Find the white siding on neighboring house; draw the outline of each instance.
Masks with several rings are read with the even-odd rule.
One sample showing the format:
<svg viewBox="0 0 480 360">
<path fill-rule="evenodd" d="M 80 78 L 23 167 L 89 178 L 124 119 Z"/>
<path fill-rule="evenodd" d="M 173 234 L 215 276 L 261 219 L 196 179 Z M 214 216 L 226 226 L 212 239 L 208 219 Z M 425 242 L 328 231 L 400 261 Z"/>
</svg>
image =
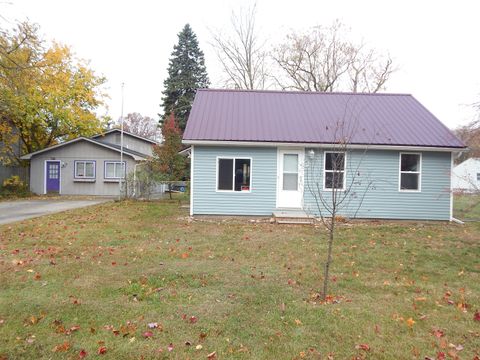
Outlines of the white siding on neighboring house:
<svg viewBox="0 0 480 360">
<path fill-rule="evenodd" d="M 472 192 L 480 190 L 480 158 L 471 158 L 454 167 L 452 175 L 452 186 L 454 190 L 461 191 L 465 191 Z"/>
</svg>

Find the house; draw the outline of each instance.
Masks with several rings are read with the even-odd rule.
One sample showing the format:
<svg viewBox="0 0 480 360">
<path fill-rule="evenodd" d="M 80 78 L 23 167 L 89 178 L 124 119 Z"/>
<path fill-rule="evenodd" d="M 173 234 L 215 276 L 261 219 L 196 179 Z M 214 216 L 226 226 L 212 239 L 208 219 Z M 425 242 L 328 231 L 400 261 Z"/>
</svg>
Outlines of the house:
<svg viewBox="0 0 480 360">
<path fill-rule="evenodd" d="M 454 167 L 452 174 L 452 187 L 454 191 L 475 192 L 480 191 L 480 158 L 470 158 Z"/>
<path fill-rule="evenodd" d="M 452 197 L 450 175 L 455 154 L 465 149 L 465 145 L 458 139 L 433 115 L 410 94 L 397 94 L 330 93 L 201 89 L 197 92 L 183 138 L 183 144 L 191 146 L 191 215 L 209 214 L 228 215 L 254 215 L 269 216 L 276 211 L 301 209 L 316 216 L 325 208 L 315 202 L 315 195 L 331 196 L 333 188 L 351 193 L 350 206 L 343 206 L 342 215 L 364 218 L 452 220 Z M 341 165 L 336 168 L 331 165 L 335 162 Z"/>
<path fill-rule="evenodd" d="M 7 165 L 0 159 L 0 188 L 5 180 L 13 176 L 17 176 L 26 183 L 27 179 L 27 169 L 14 162 Z M 12 143 L 8 142 L 11 147 L 12 152 L 16 156 L 20 157 L 21 153 L 22 144 L 20 138 L 18 140 Z M 0 141 L 0 158 L 4 157 L 8 158 L 9 157 L 6 146 L 4 142 Z M 16 134 L 16 130 L 13 130 L 12 134 L 14 135 Z"/>
<path fill-rule="evenodd" d="M 121 160 L 121 130 L 113 129 L 90 138 L 84 137 L 79 137 L 23 156 L 22 159 L 30 160 L 30 190 L 34 193 L 39 194 L 56 193 L 64 195 L 94 195 L 109 196 L 118 195 L 120 190 L 119 183 L 124 172 L 128 174 L 135 170 L 136 165 L 152 156 L 155 141 L 126 132 L 123 133 L 123 167 Z"/>
</svg>

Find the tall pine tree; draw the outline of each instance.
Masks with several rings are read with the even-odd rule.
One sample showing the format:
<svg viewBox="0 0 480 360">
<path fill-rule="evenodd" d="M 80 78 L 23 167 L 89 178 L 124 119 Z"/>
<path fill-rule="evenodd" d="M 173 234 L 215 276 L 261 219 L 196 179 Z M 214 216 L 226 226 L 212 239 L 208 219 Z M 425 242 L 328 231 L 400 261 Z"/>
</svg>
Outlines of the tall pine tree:
<svg viewBox="0 0 480 360">
<path fill-rule="evenodd" d="M 164 97 L 162 99 L 163 116 L 161 121 L 163 122 L 170 113 L 173 113 L 182 132 L 184 131 L 195 95 L 196 89 L 208 87 L 209 81 L 206 69 L 203 52 L 200 50 L 197 38 L 189 24 L 186 24 L 183 29 L 178 35 L 178 44 L 174 46 L 174 50 L 171 56 L 168 69 L 168 77 L 164 82 L 165 89 L 163 92 Z"/>
</svg>

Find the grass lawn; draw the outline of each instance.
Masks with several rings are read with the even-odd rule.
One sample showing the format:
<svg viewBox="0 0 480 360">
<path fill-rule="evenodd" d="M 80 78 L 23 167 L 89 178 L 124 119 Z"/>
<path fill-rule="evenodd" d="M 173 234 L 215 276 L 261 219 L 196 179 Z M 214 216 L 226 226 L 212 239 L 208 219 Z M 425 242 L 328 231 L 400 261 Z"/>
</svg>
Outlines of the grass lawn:
<svg viewBox="0 0 480 360">
<path fill-rule="evenodd" d="M 459 195 L 455 197 L 455 201 L 454 216 L 460 219 L 465 220 L 475 220 L 480 221 L 480 195 Z"/>
<path fill-rule="evenodd" d="M 186 210 L 180 209 L 176 201 L 109 203 L 0 227 L 0 359 L 76 359 L 80 358 L 129 359 L 207 359 L 208 354 L 217 359 L 402 359 L 447 358 L 473 359 L 480 354 L 480 322 L 474 319 L 475 312 L 480 309 L 480 223 L 469 223 L 464 226 L 444 223 L 358 223 L 340 228 L 334 251 L 330 303 L 321 305 L 316 295 L 321 286 L 326 234 L 321 228 L 256 223 L 245 220 L 214 220 L 189 222 Z"/>
</svg>

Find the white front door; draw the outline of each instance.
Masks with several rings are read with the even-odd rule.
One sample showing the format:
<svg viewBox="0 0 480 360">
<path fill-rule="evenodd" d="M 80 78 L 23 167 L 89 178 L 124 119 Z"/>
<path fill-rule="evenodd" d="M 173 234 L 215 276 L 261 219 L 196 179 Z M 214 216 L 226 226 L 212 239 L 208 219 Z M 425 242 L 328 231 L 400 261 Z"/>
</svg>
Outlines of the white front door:
<svg viewBox="0 0 480 360">
<path fill-rule="evenodd" d="M 278 151 L 277 178 L 277 208 L 301 208 L 303 200 L 303 181 L 304 159 L 304 149 L 291 150 L 282 149 Z"/>
</svg>

